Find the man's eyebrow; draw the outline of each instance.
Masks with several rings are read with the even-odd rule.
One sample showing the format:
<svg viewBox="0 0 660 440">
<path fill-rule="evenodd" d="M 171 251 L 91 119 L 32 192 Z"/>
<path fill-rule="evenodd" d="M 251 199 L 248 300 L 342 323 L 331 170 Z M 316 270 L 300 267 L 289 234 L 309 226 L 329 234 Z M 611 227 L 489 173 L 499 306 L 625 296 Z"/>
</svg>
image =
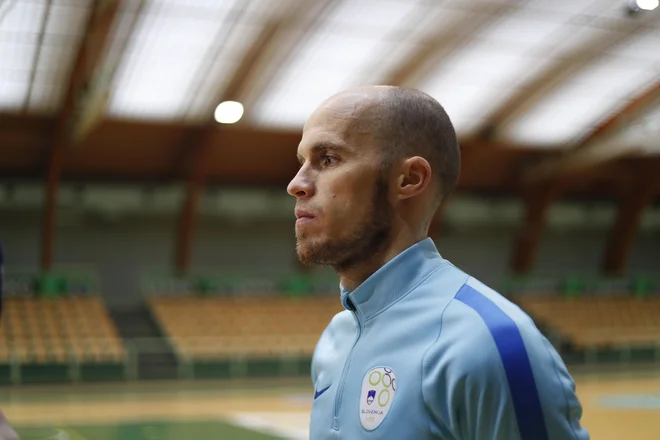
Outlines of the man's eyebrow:
<svg viewBox="0 0 660 440">
<path fill-rule="evenodd" d="M 315 144 L 310 148 L 312 155 L 317 154 L 321 151 L 328 150 L 340 152 L 345 152 L 349 150 L 346 147 L 342 145 L 329 142 L 319 142 Z M 304 160 L 298 152 L 297 157 L 299 162 L 302 163 Z"/>
</svg>

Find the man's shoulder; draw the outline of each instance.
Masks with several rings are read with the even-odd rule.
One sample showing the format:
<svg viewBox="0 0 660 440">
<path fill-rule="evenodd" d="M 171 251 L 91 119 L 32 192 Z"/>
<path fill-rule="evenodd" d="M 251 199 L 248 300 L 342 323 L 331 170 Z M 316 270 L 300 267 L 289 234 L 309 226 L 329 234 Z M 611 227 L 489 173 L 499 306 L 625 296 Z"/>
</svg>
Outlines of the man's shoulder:
<svg viewBox="0 0 660 440">
<path fill-rule="evenodd" d="M 588 434 L 579 426 L 581 409 L 575 393 L 574 383 L 560 357 L 527 314 L 512 302 L 477 280 L 470 278 L 459 290 L 443 314 L 442 328 L 439 338 L 427 352 L 424 360 L 422 390 L 425 403 L 440 423 L 445 422 L 447 412 L 451 423 L 471 438 L 487 435 L 497 428 L 503 438 L 519 438 L 516 433 L 520 430 L 526 432 L 524 438 L 548 438 L 536 435 L 545 422 L 553 438 L 588 438 Z M 482 412 L 476 411 L 484 421 L 481 425 L 477 419 L 461 426 L 460 416 L 465 417 L 465 410 L 488 408 Z M 453 406 L 447 409 L 448 401 Z"/>
<path fill-rule="evenodd" d="M 406 295 L 406 299 L 415 299 L 425 301 L 438 302 L 444 305 L 448 304 L 464 284 L 470 279 L 470 275 L 446 260 L 442 260 L 438 265 L 430 269 L 423 277 L 419 277 L 417 281 L 411 285 L 410 292 L 416 292 L 412 295 Z M 435 307 L 431 307 L 429 311 L 438 309 Z"/>
<path fill-rule="evenodd" d="M 526 362 L 530 354 L 529 346 L 542 343 L 542 335 L 528 315 L 508 299 L 475 278 L 470 277 L 458 290 L 443 314 L 441 329 L 438 340 L 429 351 L 430 361 L 449 369 L 466 373 L 486 372 L 491 374 L 504 363 Z"/>
<path fill-rule="evenodd" d="M 484 336 L 488 335 L 492 337 L 497 336 L 494 332 L 534 332 L 538 331 L 530 316 L 517 305 L 497 291 L 474 277 L 469 277 L 457 292 L 453 302 L 455 307 L 453 311 L 469 324 L 481 323 L 480 327 Z"/>
<path fill-rule="evenodd" d="M 488 310 L 492 312 L 496 312 L 499 317 L 507 317 L 506 324 L 513 320 L 518 326 L 526 327 L 533 324 L 528 315 L 512 302 L 494 289 L 468 273 L 446 261 L 414 288 L 419 292 L 415 297 L 424 300 L 438 301 L 446 307 L 442 307 L 443 323 L 447 320 L 445 316 L 459 315 L 460 321 L 451 323 L 456 326 L 467 326 L 471 327 L 476 323 L 486 320 L 490 323 Z M 438 311 L 435 306 L 428 311 Z M 500 320 L 499 324 L 506 323 Z"/>
</svg>

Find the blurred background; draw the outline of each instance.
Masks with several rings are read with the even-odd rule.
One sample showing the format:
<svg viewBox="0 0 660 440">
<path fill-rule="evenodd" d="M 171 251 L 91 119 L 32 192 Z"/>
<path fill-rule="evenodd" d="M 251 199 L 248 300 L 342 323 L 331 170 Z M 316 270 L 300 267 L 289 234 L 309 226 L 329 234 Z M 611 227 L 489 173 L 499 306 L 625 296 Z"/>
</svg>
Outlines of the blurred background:
<svg viewBox="0 0 660 440">
<path fill-rule="evenodd" d="M 26 437 L 35 426 L 60 429 L 73 439 L 233 438 L 237 439 L 306 438 L 312 391 L 308 363 L 320 332 L 340 308 L 337 278 L 331 270 L 301 267 L 295 256 L 293 200 L 285 190 L 298 167 L 296 151 L 304 121 L 322 100 L 345 88 L 368 84 L 392 84 L 418 88 L 440 100 L 455 124 L 463 151 L 459 188 L 438 213 L 430 232 L 443 256 L 522 306 L 556 347 L 575 376 L 585 408 L 584 423 L 596 439 L 654 439 L 660 436 L 660 380 L 651 373 L 660 369 L 660 10 L 655 0 L 0 0 L 0 241 L 4 250 L 4 303 L 0 328 L 0 407 Z"/>
</svg>

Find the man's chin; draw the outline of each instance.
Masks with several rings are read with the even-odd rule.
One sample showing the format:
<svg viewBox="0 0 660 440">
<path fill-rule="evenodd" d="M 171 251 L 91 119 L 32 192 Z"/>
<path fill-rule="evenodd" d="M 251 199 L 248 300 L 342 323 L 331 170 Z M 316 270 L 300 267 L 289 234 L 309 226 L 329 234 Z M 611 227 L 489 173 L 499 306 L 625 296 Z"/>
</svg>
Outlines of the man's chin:
<svg viewBox="0 0 660 440">
<path fill-rule="evenodd" d="M 306 240 L 302 240 L 298 239 L 296 249 L 298 259 L 301 263 L 305 265 L 310 266 L 318 264 L 314 258 L 314 252 L 312 248 Z"/>
<path fill-rule="evenodd" d="M 323 240 L 306 238 L 302 239 L 298 237 L 296 249 L 298 258 L 301 263 L 308 266 L 321 265 L 328 265 L 327 256 L 327 247 Z"/>
</svg>

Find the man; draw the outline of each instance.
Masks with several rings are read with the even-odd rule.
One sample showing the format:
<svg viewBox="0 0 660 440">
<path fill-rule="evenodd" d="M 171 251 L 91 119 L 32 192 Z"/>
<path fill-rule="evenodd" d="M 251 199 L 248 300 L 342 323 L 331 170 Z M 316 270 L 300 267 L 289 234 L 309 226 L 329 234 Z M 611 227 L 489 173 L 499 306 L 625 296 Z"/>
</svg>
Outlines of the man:
<svg viewBox="0 0 660 440">
<path fill-rule="evenodd" d="M 310 428 L 311 440 L 331 439 L 582 440 L 590 438 L 580 423 L 582 410 L 573 381 L 561 359 L 526 314 L 503 297 L 443 259 L 427 234 L 434 213 L 457 183 L 461 157 L 452 123 L 439 103 L 422 92 L 397 87 L 375 86 L 348 90 L 329 98 L 313 113 L 305 125 L 297 153 L 301 167 L 287 189 L 296 199 L 297 254 L 303 263 L 333 266 L 340 278 L 341 302 L 346 309 L 332 319 L 318 342 L 312 361 L 312 378 L 315 389 Z"/>
</svg>

